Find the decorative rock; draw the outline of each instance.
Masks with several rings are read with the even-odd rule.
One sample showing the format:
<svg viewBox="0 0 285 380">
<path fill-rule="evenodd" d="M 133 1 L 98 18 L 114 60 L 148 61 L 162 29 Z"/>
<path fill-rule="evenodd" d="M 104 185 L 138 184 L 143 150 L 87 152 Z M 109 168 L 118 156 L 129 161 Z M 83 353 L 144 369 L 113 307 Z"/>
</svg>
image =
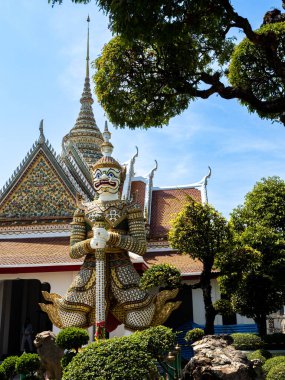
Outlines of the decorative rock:
<svg viewBox="0 0 285 380">
<path fill-rule="evenodd" d="M 230 336 L 218 336 L 210 335 L 197 342 L 192 345 L 195 355 L 184 368 L 181 380 L 210 380 L 214 379 L 231 380 L 251 380 L 256 379 L 256 375 L 252 367 L 252 363 L 247 358 L 245 354 L 235 349 L 231 344 L 233 341 Z"/>
</svg>

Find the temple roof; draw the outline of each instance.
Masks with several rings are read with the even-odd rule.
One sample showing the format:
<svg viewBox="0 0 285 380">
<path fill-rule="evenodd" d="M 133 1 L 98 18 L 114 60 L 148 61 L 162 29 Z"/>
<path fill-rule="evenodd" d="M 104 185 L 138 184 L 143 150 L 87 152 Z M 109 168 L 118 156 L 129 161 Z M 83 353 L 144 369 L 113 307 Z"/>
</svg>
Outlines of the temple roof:
<svg viewBox="0 0 285 380">
<path fill-rule="evenodd" d="M 43 133 L 43 124 L 41 121 L 40 128 L 40 137 L 33 145 L 29 152 L 0 192 L 0 220 L 26 219 L 48 217 L 68 217 L 72 216 L 75 205 L 76 192 L 79 190 L 75 182 L 59 157 L 55 152 Z"/>
<path fill-rule="evenodd" d="M 169 188 L 164 189 L 154 188 L 152 192 L 152 205 L 151 209 L 150 230 L 150 238 L 153 239 L 166 238 L 171 226 L 171 221 L 182 209 L 186 205 L 188 201 L 187 197 L 190 196 L 196 201 L 201 202 L 201 191 L 194 187 L 185 187 L 183 188 Z"/>
<path fill-rule="evenodd" d="M 199 260 L 194 260 L 188 255 L 181 254 L 174 250 L 166 252 L 165 251 L 155 252 L 147 252 L 144 257 L 144 259 L 148 266 L 150 267 L 154 265 L 165 264 L 169 264 L 174 266 L 180 270 L 181 274 L 200 274 L 202 270 L 202 264 Z"/>
<path fill-rule="evenodd" d="M 48 272 L 47 267 L 70 266 L 74 266 L 82 264 L 82 259 L 71 259 L 69 256 L 69 237 L 60 237 L 42 238 L 15 239 L 0 239 L 0 273 L 7 269 L 12 268 L 19 271 L 19 273 L 27 267 L 34 267 L 35 271 L 40 271 L 40 267 L 45 267 Z M 200 262 L 193 260 L 187 255 L 182 255 L 173 250 L 168 252 L 156 252 L 152 251 L 146 253 L 143 257 L 146 264 L 150 267 L 157 264 L 166 263 L 174 265 L 180 270 L 182 274 L 200 274 L 203 265 Z"/>
<path fill-rule="evenodd" d="M 10 265 L 16 266 L 27 265 L 38 265 L 66 263 L 81 263 L 83 260 L 70 259 L 69 254 L 69 237 L 57 237 L 53 238 L 41 238 L 19 239 L 12 239 L 0 240 L 0 260 L 1 264 L 0 267 Z"/>
</svg>

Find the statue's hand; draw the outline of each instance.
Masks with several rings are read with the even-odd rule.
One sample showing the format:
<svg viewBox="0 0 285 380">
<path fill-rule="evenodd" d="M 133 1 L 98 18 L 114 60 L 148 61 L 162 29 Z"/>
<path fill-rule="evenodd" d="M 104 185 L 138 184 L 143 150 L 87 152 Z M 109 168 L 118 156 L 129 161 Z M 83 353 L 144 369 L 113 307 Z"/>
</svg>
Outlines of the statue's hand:
<svg viewBox="0 0 285 380">
<path fill-rule="evenodd" d="M 93 227 L 93 235 L 94 239 L 101 239 L 105 241 L 106 242 L 108 241 L 110 237 L 110 233 L 104 228 L 98 227 Z"/>
<path fill-rule="evenodd" d="M 91 239 L 90 244 L 91 248 L 94 249 L 104 249 L 106 245 L 106 240 L 105 240 L 101 238 L 95 238 L 95 237 Z"/>
</svg>

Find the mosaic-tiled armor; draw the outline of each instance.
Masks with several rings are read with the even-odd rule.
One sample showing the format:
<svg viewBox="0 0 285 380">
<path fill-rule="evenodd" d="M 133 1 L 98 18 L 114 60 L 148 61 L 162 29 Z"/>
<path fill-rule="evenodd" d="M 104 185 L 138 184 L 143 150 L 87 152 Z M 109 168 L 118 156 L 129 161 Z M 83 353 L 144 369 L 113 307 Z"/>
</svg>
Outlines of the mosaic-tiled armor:
<svg viewBox="0 0 285 380">
<path fill-rule="evenodd" d="M 100 201 L 95 201 L 87 204 L 86 211 L 77 210 L 72 223 L 71 246 L 70 254 L 72 258 L 78 258 L 85 257 L 84 262 L 78 274 L 71 285 L 65 297 L 59 303 L 61 320 L 66 324 L 72 324 L 66 311 L 72 305 L 82 304 L 82 311 L 88 315 L 89 323 L 93 321 L 95 302 L 95 250 L 91 248 L 90 243 L 92 235 L 92 227 L 96 220 L 96 214 L 104 215 L 106 229 L 110 232 L 111 236 L 105 249 L 106 259 L 106 278 L 108 279 L 106 287 L 106 306 L 118 320 L 131 329 L 139 329 L 149 326 L 153 317 L 155 308 L 152 297 L 146 292 L 138 288 L 139 276 L 129 259 L 128 251 L 143 255 L 146 249 L 146 242 L 143 216 L 141 210 L 134 205 L 121 201 L 115 201 L 100 203 Z M 83 319 L 82 315 L 82 323 L 87 324 Z"/>
</svg>

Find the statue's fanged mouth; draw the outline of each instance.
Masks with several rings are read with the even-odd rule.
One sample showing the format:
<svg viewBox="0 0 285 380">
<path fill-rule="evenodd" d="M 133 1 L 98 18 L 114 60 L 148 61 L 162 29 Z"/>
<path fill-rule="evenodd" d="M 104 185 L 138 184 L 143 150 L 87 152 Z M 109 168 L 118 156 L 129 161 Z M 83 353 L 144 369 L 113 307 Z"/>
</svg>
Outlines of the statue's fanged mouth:
<svg viewBox="0 0 285 380">
<path fill-rule="evenodd" d="M 117 183 L 116 185 L 116 182 L 105 180 L 101 180 L 95 184 L 95 187 L 96 189 L 103 185 L 104 186 L 116 187 Z"/>
</svg>

